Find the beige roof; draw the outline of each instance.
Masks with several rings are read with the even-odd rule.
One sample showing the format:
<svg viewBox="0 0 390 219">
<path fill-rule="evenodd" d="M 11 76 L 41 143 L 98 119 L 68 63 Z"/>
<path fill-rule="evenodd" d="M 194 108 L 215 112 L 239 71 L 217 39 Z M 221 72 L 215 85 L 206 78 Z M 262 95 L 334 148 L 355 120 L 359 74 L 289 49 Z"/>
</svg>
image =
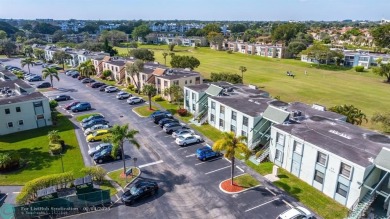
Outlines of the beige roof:
<svg viewBox="0 0 390 219">
<path fill-rule="evenodd" d="M 156 68 L 153 72 L 152 74 L 158 76 L 159 76 L 163 75 L 166 69 L 158 68 Z"/>
</svg>

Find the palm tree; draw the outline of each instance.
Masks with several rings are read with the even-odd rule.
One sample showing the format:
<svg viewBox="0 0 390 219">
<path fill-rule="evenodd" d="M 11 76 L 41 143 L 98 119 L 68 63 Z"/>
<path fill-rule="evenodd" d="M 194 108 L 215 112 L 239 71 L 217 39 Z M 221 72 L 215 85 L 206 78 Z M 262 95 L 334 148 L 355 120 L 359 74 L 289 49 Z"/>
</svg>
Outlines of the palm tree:
<svg viewBox="0 0 390 219">
<path fill-rule="evenodd" d="M 239 69 L 241 71 L 242 77 L 242 83 L 244 83 L 243 74 L 243 73 L 247 71 L 247 68 L 244 66 L 240 66 Z"/>
<path fill-rule="evenodd" d="M 173 102 L 177 103 L 178 100 L 182 97 L 183 93 L 182 89 L 179 85 L 175 85 L 175 84 L 169 87 L 164 89 L 164 95 L 169 95 L 172 102 L 172 98 L 173 98 Z"/>
<path fill-rule="evenodd" d="M 366 116 L 361 110 L 357 108 L 352 105 L 348 105 L 344 104 L 345 105 L 339 105 L 329 108 L 330 111 L 338 113 L 347 117 L 346 122 L 353 124 L 359 125 L 363 124 L 362 123 L 364 119 L 367 123 L 368 121 L 368 120 Z"/>
<path fill-rule="evenodd" d="M 31 59 L 33 52 L 33 48 L 30 46 L 26 46 L 24 49 L 24 53 L 25 53 L 27 57 L 28 55 Z"/>
<path fill-rule="evenodd" d="M 140 93 L 140 77 L 139 73 L 143 71 L 144 67 L 144 63 L 140 60 L 136 60 L 135 62 L 131 63 L 127 63 L 126 66 L 126 71 L 128 75 L 132 78 L 133 84 L 134 82 L 137 88 L 138 94 Z M 136 76 L 137 80 L 135 80 L 135 78 Z"/>
<path fill-rule="evenodd" d="M 245 154 L 245 159 L 248 159 L 251 153 L 247 146 L 247 145 L 243 142 L 247 140 L 247 136 L 240 136 L 236 137 L 234 132 L 223 132 L 222 134 L 222 138 L 216 141 L 212 147 L 214 151 L 223 151 L 225 152 L 224 157 L 231 161 L 231 185 L 233 185 L 234 172 L 235 164 L 235 156 L 237 149 Z"/>
<path fill-rule="evenodd" d="M 166 59 L 169 54 L 167 52 L 163 52 L 162 54 L 165 61 L 165 64 L 163 65 L 166 65 Z"/>
<path fill-rule="evenodd" d="M 133 129 L 129 130 L 128 124 L 126 124 L 121 126 L 119 125 L 115 125 L 110 129 L 111 133 L 111 137 L 109 139 L 114 145 L 118 145 L 121 149 L 123 165 L 123 170 L 125 174 L 126 170 L 126 166 L 123 145 L 124 147 L 124 141 L 127 140 L 132 144 L 138 149 L 140 148 L 140 144 L 134 139 L 135 135 L 139 133 L 138 131 Z M 112 151 L 115 152 L 114 148 Z M 116 154 L 114 154 L 115 158 Z"/>
<path fill-rule="evenodd" d="M 384 64 L 380 62 L 380 66 L 379 67 L 375 67 L 373 70 L 374 74 L 376 74 L 382 77 L 385 77 L 386 78 L 386 82 L 389 83 L 390 83 L 390 63 Z"/>
<path fill-rule="evenodd" d="M 22 68 L 27 65 L 29 74 L 30 72 L 30 64 L 32 67 L 34 63 L 32 58 L 28 58 L 21 60 L 21 64 Z"/>
<path fill-rule="evenodd" d="M 50 79 L 52 88 L 53 88 L 53 77 L 57 79 L 57 81 L 60 81 L 59 74 L 58 76 L 58 71 L 54 68 L 44 68 L 42 71 L 42 75 L 43 79 L 46 79 L 49 75 Z"/>
<path fill-rule="evenodd" d="M 93 64 L 91 60 L 88 60 L 82 63 L 78 66 L 78 71 L 79 71 L 81 75 L 83 75 L 88 78 L 92 75 L 96 74 L 96 70 L 94 65 Z"/>
<path fill-rule="evenodd" d="M 48 134 L 48 138 L 50 142 L 55 143 L 59 141 L 60 139 L 60 137 L 58 133 L 58 130 L 51 130 L 53 131 L 49 131 Z"/>
<path fill-rule="evenodd" d="M 151 99 L 151 97 L 155 95 L 157 91 L 156 87 L 154 85 L 150 84 L 145 84 L 143 88 L 143 91 L 142 92 L 147 95 L 148 95 L 149 105 L 149 109 L 152 110 Z"/>
</svg>

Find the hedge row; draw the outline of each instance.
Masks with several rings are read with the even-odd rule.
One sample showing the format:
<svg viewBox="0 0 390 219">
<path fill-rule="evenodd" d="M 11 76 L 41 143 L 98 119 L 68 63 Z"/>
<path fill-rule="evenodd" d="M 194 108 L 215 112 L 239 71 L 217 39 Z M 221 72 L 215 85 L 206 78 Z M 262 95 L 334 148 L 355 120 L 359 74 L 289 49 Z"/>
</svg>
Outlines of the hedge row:
<svg viewBox="0 0 390 219">
<path fill-rule="evenodd" d="M 92 167 L 88 167 L 82 168 L 80 172 L 84 173 L 84 174 L 92 176 L 93 179 L 97 181 L 102 182 L 104 179 L 104 177 L 107 173 L 107 171 L 103 168 L 99 166 L 90 166 Z"/>
<path fill-rule="evenodd" d="M 44 176 L 30 181 L 25 184 L 21 191 L 16 198 L 16 203 L 19 204 L 27 204 L 30 200 L 34 199 L 38 190 L 46 188 L 52 186 L 59 186 L 64 187 L 66 188 L 68 183 L 73 182 L 74 179 L 73 172 L 64 172 L 66 173 L 55 174 Z"/>
</svg>

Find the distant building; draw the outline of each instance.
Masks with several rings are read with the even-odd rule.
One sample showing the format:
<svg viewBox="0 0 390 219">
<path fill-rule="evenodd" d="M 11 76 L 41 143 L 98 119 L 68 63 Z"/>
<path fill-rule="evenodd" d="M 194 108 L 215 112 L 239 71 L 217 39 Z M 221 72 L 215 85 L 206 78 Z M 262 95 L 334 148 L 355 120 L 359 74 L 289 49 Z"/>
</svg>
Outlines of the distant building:
<svg viewBox="0 0 390 219">
<path fill-rule="evenodd" d="M 225 41 L 222 45 L 222 49 L 225 50 L 230 50 L 234 52 L 237 52 L 245 54 L 263 56 L 263 57 L 278 58 L 284 58 L 285 54 L 285 49 L 283 45 L 278 45 L 280 44 L 274 45 L 268 44 L 250 43 L 239 41 L 234 42 L 230 41 Z M 214 44 L 210 46 L 213 48 Z"/>
</svg>

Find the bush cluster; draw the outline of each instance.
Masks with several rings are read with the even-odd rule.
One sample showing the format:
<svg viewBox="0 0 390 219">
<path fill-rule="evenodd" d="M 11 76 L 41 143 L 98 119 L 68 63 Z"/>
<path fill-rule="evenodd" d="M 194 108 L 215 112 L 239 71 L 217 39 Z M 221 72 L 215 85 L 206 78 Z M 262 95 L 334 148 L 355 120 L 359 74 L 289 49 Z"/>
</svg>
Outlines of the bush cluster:
<svg viewBox="0 0 390 219">
<path fill-rule="evenodd" d="M 20 163 L 20 157 L 18 153 L 0 153 L 0 171 L 7 171 L 11 170 L 16 169 L 19 167 Z"/>
<path fill-rule="evenodd" d="M 130 91 L 134 91 L 135 87 L 133 84 L 129 84 L 127 87 L 127 89 L 132 90 Z"/>
<path fill-rule="evenodd" d="M 153 101 L 159 102 L 160 101 L 164 101 L 164 98 L 160 95 L 156 95 L 153 99 L 155 100 Z"/>
<path fill-rule="evenodd" d="M 186 109 L 181 108 L 177 110 L 177 113 L 181 116 L 186 116 L 188 112 Z"/>
<path fill-rule="evenodd" d="M 355 66 L 355 71 L 358 72 L 364 72 L 364 66 Z"/>
<path fill-rule="evenodd" d="M 107 173 L 107 171 L 103 168 L 99 166 L 93 166 L 91 167 L 86 167 L 82 169 L 81 170 L 80 172 L 84 173 L 84 174 L 92 176 L 93 180 L 95 180 L 101 182 L 104 180 L 104 177 Z"/>
</svg>

